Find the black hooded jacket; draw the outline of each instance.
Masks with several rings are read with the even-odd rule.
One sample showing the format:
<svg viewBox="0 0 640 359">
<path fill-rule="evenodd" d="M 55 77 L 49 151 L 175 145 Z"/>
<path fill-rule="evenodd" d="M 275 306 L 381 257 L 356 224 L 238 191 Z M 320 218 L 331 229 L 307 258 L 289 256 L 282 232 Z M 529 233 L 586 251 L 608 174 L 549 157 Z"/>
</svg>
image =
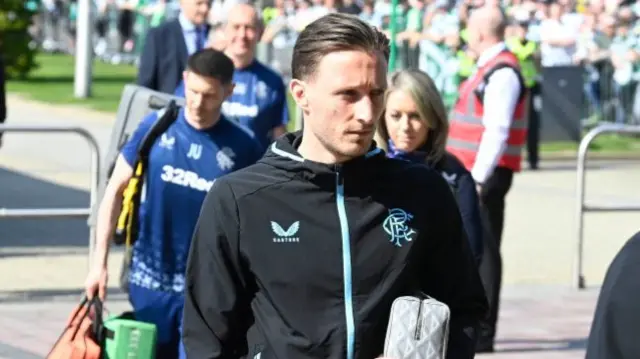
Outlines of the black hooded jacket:
<svg viewBox="0 0 640 359">
<path fill-rule="evenodd" d="M 640 358 L 640 340 L 638 340 L 638 329 L 640 322 L 640 231 L 631 237 L 620 250 L 613 260 L 608 269 L 601 287 L 587 346 L 586 359 L 623 359 Z"/>
<path fill-rule="evenodd" d="M 439 171 L 452 188 L 460 210 L 470 247 L 478 265 L 481 263 L 483 253 L 484 229 L 481 215 L 480 200 L 476 188 L 476 184 L 471 174 L 457 158 L 452 154 L 447 152 L 437 163 L 433 164 L 434 169 Z"/>
<path fill-rule="evenodd" d="M 383 152 L 375 147 L 366 155 L 339 165 L 327 165 L 304 160 L 296 150 L 301 141 L 300 133 L 282 136 L 257 164 L 218 179 L 205 199 L 193 240 L 187 267 L 183 331 L 183 342 L 189 359 L 225 358 L 298 359 L 309 358 L 372 359 L 382 354 L 391 305 L 395 298 L 421 291 L 447 304 L 452 312 L 448 358 L 461 359 L 474 358 L 475 327 L 486 311 L 486 298 L 465 235 L 454 197 L 440 174 L 424 165 L 386 158 Z"/>
</svg>

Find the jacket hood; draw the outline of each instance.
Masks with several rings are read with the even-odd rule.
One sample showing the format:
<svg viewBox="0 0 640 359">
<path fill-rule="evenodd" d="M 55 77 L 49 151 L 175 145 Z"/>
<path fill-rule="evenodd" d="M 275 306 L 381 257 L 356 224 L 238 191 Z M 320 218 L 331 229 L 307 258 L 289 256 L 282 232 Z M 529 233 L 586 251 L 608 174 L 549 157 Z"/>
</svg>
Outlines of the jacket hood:
<svg viewBox="0 0 640 359">
<path fill-rule="evenodd" d="M 297 150 L 302 140 L 302 131 L 292 133 L 288 133 L 280 137 L 270 145 L 264 156 L 259 162 L 278 168 L 293 174 L 297 177 L 309 180 L 322 182 L 329 181 L 334 185 L 338 174 L 350 179 L 365 178 L 373 173 L 376 167 L 376 164 L 385 159 L 385 152 L 381 149 L 373 142 L 368 152 L 364 155 L 339 164 L 327 164 L 311 161 L 303 158 Z"/>
</svg>

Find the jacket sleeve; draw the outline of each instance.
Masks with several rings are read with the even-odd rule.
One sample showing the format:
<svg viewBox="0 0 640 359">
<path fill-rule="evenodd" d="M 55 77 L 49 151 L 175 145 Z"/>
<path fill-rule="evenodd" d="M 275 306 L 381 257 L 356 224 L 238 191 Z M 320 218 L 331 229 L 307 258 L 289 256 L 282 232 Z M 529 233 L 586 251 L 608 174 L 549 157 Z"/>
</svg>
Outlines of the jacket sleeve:
<svg viewBox="0 0 640 359">
<path fill-rule="evenodd" d="M 184 306 L 182 336 L 184 347 L 188 358 L 210 359 L 239 357 L 236 353 L 246 350 L 247 321 L 251 312 L 239 258 L 239 224 L 235 200 L 231 188 L 222 180 L 217 180 L 204 201 L 191 245 L 186 272 L 185 301 Z"/>
<path fill-rule="evenodd" d="M 424 261 L 426 267 L 422 279 L 422 288 L 423 292 L 448 305 L 451 313 L 450 332 L 448 346 L 447 359 L 473 359 L 475 354 L 476 334 L 479 321 L 486 316 L 488 304 L 475 262 L 469 247 L 456 201 L 446 182 L 439 176 L 434 176 L 429 186 L 429 195 L 431 206 L 429 213 L 429 223 L 424 238 L 430 242 Z"/>
<path fill-rule="evenodd" d="M 158 51 L 156 38 L 160 35 L 157 28 L 150 30 L 146 37 L 141 54 L 140 63 L 138 70 L 137 79 L 136 81 L 137 85 L 142 86 L 149 89 L 159 91 L 158 74 Z"/>
<path fill-rule="evenodd" d="M 457 200 L 462 218 L 463 223 L 469 244 L 478 265 L 481 260 L 483 252 L 483 227 L 480 212 L 480 205 L 479 198 L 474 181 L 470 174 L 464 174 L 459 180 L 457 194 Z"/>
</svg>

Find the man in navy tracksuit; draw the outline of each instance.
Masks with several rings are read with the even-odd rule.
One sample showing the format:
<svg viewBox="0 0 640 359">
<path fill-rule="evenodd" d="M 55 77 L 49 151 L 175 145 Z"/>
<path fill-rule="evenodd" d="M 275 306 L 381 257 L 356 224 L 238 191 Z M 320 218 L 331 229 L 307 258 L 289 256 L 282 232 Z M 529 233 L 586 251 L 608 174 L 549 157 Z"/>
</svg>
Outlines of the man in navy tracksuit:
<svg viewBox="0 0 640 359">
<path fill-rule="evenodd" d="M 272 144 L 263 158 L 256 164 L 217 180 L 204 201 L 194 236 L 187 266 L 183 328 L 183 341 L 188 358 L 323 358 L 372 359 L 382 354 L 392 301 L 398 297 L 423 292 L 447 304 L 452 309 L 448 358 L 474 358 L 475 328 L 486 311 L 487 304 L 454 197 L 441 175 L 426 166 L 388 158 L 373 142 L 375 127 L 383 109 L 389 43 L 383 34 L 356 18 L 345 14 L 330 14 L 310 24 L 300 35 L 294 48 L 291 91 L 305 118 L 304 132 L 285 135 Z"/>
<path fill-rule="evenodd" d="M 204 49 L 190 56 L 184 76 L 187 91 L 186 106 L 180 109 L 175 120 L 164 133 L 155 140 L 149 154 L 148 165 L 144 178 L 145 182 L 144 197 L 138 215 L 140 229 L 134 245 L 128 281 L 129 297 L 136 320 L 152 323 L 157 327 L 156 359 L 177 359 L 180 354 L 180 331 L 185 283 L 184 274 L 191 240 L 201 206 L 208 191 L 216 179 L 254 163 L 262 154 L 261 146 L 251 133 L 221 114 L 222 103 L 232 92 L 233 64 L 227 56 L 213 49 Z M 158 119 L 158 113 L 153 113 L 143 119 L 119 155 L 99 210 L 97 243 L 93 265 L 86 282 L 87 295 L 91 297 L 96 293 L 104 300 L 107 284 L 107 261 L 113 227 L 119 211 L 119 201 L 133 174 L 140 145 Z"/>
</svg>

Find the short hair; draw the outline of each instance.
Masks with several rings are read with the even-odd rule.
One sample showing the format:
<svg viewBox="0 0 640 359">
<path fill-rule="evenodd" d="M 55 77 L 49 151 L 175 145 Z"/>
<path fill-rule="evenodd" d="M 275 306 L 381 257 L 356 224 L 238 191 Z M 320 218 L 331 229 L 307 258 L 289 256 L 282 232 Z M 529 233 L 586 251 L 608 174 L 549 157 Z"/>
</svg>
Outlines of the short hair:
<svg viewBox="0 0 640 359">
<path fill-rule="evenodd" d="M 338 51 L 351 50 L 361 50 L 373 53 L 380 51 L 388 62 L 390 50 L 389 41 L 383 33 L 353 15 L 338 13 L 331 13 L 312 22 L 301 32 L 294 46 L 291 69 L 293 79 L 304 79 L 314 74 L 321 59 L 327 54 Z"/>
<path fill-rule="evenodd" d="M 425 160 L 431 163 L 437 163 L 443 157 L 446 152 L 446 144 L 448 136 L 449 126 L 446 109 L 441 96 L 435 84 L 429 75 L 417 69 L 409 69 L 393 73 L 390 77 L 389 86 L 385 95 L 385 108 L 389 95 L 394 92 L 400 91 L 410 96 L 416 105 L 417 111 L 422 121 L 424 121 L 428 129 L 426 149 L 427 153 Z M 385 148 L 389 137 L 385 121 L 385 113 L 380 120 L 382 121 L 378 126 L 378 135 L 379 147 Z"/>
<path fill-rule="evenodd" d="M 233 11 L 238 7 L 243 6 L 250 8 L 254 10 L 255 16 L 254 22 L 256 27 L 262 30 L 265 26 L 262 11 L 248 0 L 237 0 L 234 4 L 225 10 L 223 18 L 221 21 L 222 26 L 228 26 L 228 20 L 229 14 Z"/>
<path fill-rule="evenodd" d="M 211 48 L 207 48 L 190 55 L 187 61 L 187 70 L 201 76 L 215 78 L 224 84 L 228 84 L 232 82 L 234 71 L 234 66 L 232 60 L 222 52 Z"/>
<path fill-rule="evenodd" d="M 474 23 L 478 28 L 474 31 L 479 31 L 484 35 L 493 37 L 500 40 L 504 38 L 505 31 L 508 25 L 507 17 L 505 13 L 501 8 L 491 7 L 485 5 L 473 11 L 469 21 Z"/>
</svg>

